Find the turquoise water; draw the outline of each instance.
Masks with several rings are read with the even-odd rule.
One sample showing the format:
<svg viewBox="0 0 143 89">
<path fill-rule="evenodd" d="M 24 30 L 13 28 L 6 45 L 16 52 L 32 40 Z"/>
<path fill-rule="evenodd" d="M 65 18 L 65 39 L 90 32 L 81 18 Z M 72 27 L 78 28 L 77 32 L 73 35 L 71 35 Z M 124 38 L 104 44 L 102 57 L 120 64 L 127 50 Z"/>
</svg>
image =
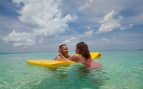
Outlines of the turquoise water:
<svg viewBox="0 0 143 89">
<path fill-rule="evenodd" d="M 101 69 L 97 70 L 87 70 L 83 69 L 81 64 L 78 64 L 72 65 L 68 67 L 62 67 L 54 70 L 49 69 L 45 67 L 41 67 L 37 66 L 29 65 L 25 63 L 26 60 L 32 58 L 49 58 L 53 59 L 56 54 L 57 53 L 25 53 L 5 54 L 7 53 L 0 54 L 0 89 L 143 89 L 143 51 L 111 51 L 107 52 L 102 52 L 103 56 L 98 60 L 97 61 L 101 63 L 103 67 Z"/>
</svg>

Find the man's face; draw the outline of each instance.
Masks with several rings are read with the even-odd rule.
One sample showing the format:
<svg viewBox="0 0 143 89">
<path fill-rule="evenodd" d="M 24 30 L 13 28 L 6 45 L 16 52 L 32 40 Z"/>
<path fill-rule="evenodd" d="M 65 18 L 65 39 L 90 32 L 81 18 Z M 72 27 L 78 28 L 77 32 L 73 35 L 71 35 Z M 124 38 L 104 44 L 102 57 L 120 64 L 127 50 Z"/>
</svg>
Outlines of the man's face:
<svg viewBox="0 0 143 89">
<path fill-rule="evenodd" d="M 61 51 L 64 55 L 67 54 L 68 54 L 68 48 L 65 44 L 61 49 Z"/>
</svg>

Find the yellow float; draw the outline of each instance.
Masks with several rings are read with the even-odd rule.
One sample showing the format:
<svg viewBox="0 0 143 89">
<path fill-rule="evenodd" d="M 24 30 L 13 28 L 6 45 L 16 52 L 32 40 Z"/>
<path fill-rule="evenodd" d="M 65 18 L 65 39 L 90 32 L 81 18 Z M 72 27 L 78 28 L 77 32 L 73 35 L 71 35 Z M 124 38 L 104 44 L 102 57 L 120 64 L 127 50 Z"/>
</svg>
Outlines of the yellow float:
<svg viewBox="0 0 143 89">
<path fill-rule="evenodd" d="M 77 63 L 76 62 L 70 61 L 60 61 L 48 59 L 30 59 L 26 61 L 26 63 L 34 65 L 43 66 L 47 67 L 52 68 L 63 66 L 67 66 L 73 64 Z M 101 53 L 99 52 L 90 52 L 91 58 L 92 59 L 94 60 L 95 59 L 99 58 L 101 55 Z"/>
</svg>

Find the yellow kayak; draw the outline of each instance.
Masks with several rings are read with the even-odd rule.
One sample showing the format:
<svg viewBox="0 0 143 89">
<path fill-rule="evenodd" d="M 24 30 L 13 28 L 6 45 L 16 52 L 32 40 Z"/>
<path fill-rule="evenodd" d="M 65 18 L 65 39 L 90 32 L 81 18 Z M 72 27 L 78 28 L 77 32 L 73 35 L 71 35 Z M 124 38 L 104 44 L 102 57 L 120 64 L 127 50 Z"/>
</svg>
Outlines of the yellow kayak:
<svg viewBox="0 0 143 89">
<path fill-rule="evenodd" d="M 34 65 L 43 66 L 53 68 L 63 66 L 67 66 L 73 64 L 77 63 L 76 62 L 70 61 L 59 61 L 55 60 L 43 59 L 30 59 L 26 61 L 26 63 Z M 101 53 L 99 52 L 90 52 L 90 54 L 92 59 L 96 59 L 100 57 L 101 55 Z"/>
<path fill-rule="evenodd" d="M 100 52 L 90 52 L 91 59 L 94 59 L 92 60 L 99 58 L 101 56 L 102 56 Z"/>
<path fill-rule="evenodd" d="M 67 66 L 75 63 L 76 62 L 70 61 L 62 61 L 50 60 L 46 59 L 48 60 L 44 59 L 40 59 L 42 60 L 28 60 L 27 63 L 30 64 L 35 65 L 48 67 L 53 68 L 63 66 Z"/>
</svg>

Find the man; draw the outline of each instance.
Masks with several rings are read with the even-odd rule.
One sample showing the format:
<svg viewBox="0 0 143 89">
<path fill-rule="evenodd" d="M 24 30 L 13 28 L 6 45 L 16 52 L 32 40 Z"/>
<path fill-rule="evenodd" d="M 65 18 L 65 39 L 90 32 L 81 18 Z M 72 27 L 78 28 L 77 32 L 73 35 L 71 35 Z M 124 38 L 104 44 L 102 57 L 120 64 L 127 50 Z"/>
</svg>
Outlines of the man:
<svg viewBox="0 0 143 89">
<path fill-rule="evenodd" d="M 57 60 L 62 60 L 60 61 L 64 60 L 68 60 L 69 56 L 70 57 L 67 45 L 65 44 L 61 44 L 60 46 L 59 44 L 58 54 L 56 58 L 54 59 Z"/>
</svg>

